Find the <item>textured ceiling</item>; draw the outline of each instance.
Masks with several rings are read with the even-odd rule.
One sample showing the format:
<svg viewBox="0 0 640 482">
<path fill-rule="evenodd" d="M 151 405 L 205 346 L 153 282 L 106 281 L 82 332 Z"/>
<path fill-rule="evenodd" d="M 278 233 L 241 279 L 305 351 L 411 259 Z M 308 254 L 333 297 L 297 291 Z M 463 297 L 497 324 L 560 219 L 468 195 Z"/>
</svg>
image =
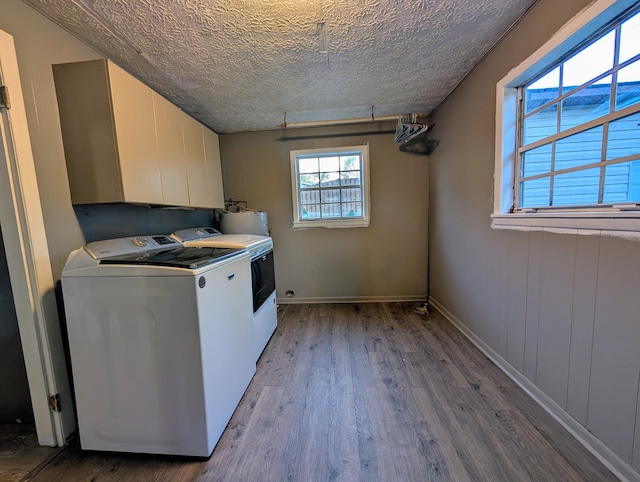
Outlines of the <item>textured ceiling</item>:
<svg viewBox="0 0 640 482">
<path fill-rule="evenodd" d="M 138 0 L 23 0 L 28 3 L 171 100 L 193 116 L 220 133 L 274 129 L 286 119 L 288 123 L 370 117 L 372 108 L 377 117 L 413 112 L 428 113 L 440 103 L 535 0 Z"/>
</svg>

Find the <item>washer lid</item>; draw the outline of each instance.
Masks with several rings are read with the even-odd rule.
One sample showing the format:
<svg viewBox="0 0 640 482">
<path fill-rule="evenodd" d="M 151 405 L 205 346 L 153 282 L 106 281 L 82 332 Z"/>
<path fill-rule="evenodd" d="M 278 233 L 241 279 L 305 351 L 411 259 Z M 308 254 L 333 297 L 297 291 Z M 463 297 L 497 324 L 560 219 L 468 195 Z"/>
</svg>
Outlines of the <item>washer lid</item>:
<svg viewBox="0 0 640 482">
<path fill-rule="evenodd" d="M 183 243 L 188 241 L 205 240 L 211 240 L 211 239 L 221 235 L 221 233 L 215 229 L 211 227 L 199 227 L 195 228 L 190 228 L 176 231 L 172 233 L 172 237 Z"/>
<path fill-rule="evenodd" d="M 185 247 L 179 248 L 140 253 L 136 253 L 114 256 L 100 259 L 99 264 L 120 265 L 140 265 L 173 267 L 191 269 L 195 269 L 240 255 L 246 251 L 244 249 L 234 248 L 208 247 Z"/>
</svg>

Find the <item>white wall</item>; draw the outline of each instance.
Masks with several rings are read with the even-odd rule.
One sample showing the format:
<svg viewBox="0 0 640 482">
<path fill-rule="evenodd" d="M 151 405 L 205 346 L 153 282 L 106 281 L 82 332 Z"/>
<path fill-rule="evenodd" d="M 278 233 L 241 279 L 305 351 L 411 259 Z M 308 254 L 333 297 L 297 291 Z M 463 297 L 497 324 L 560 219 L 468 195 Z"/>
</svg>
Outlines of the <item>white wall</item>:
<svg viewBox="0 0 640 482">
<path fill-rule="evenodd" d="M 98 54 L 19 0 L 3 0 L 0 10 L 0 29 L 13 37 L 18 64 L 36 175 L 39 201 L 28 194 L 35 189 L 32 177 L 22 180 L 23 187 L 27 181 L 30 190 L 26 190 L 27 216 L 31 217 L 30 226 L 39 226 L 29 236 L 32 247 L 43 246 L 42 237 L 46 236 L 50 257 L 36 249 L 36 269 L 39 273 L 38 284 L 42 298 L 31 304 L 26 282 L 13 287 L 13 295 L 17 302 L 18 318 L 27 321 L 21 326 L 22 348 L 26 361 L 39 441 L 45 444 L 63 442 L 53 435 L 52 427 L 42 427 L 56 421 L 48 419 L 49 409 L 46 397 L 54 389 L 58 389 L 63 407 L 71 405 L 59 324 L 64 312 L 55 310 L 56 296 L 52 282 L 59 278 L 69 252 L 88 241 L 135 234 L 168 233 L 175 229 L 208 223 L 210 211 L 164 211 L 124 205 L 72 207 L 70 197 L 51 64 L 100 58 Z M 22 252 L 16 245 L 19 238 L 14 227 L 3 226 L 7 251 Z M 48 341 L 38 339 L 35 326 L 28 322 L 34 309 L 42 316 L 40 332 Z M 65 432 L 71 430 L 73 411 L 63 409 L 62 420 Z M 51 350 L 48 367 L 42 366 L 39 346 L 44 346 L 43 351 Z M 41 207 L 44 220 L 44 231 L 33 218 L 34 208 L 36 213 Z M 13 209 L 13 203 L 4 196 L 2 208 Z M 9 97 L 16 96 L 15 81 L 10 84 Z M 41 265 L 51 261 L 51 272 Z M 13 127 L 17 130 L 23 127 L 23 123 L 16 122 Z M 51 378 L 56 378 L 56 384 L 50 386 Z M 23 167 L 20 172 L 31 172 Z"/>
<path fill-rule="evenodd" d="M 71 206 L 51 66 L 56 63 L 99 58 L 98 54 L 58 27 L 27 5 L 18 0 L 3 0 L 0 28 L 14 37 L 27 113 L 34 159 L 52 263 L 58 276 L 68 252 L 82 244 L 83 237 Z"/>
<path fill-rule="evenodd" d="M 546 41 L 566 21 L 591 2 L 587 0 L 540 0 L 533 9 L 441 106 L 434 117 L 436 124 L 432 137 L 440 140 L 440 144 L 430 158 L 430 296 L 477 335 L 517 371 L 524 375 L 571 416 L 607 445 L 621 459 L 640 472 L 640 405 L 638 396 L 640 367 L 640 243 L 611 238 L 491 230 L 495 119 L 495 86 L 498 81 Z"/>
<path fill-rule="evenodd" d="M 14 37 L 40 195 L 54 279 L 59 278 L 69 252 L 90 241 L 123 236 L 169 233 L 173 230 L 210 223 L 211 213 L 206 210 L 193 211 L 152 209 L 129 205 L 94 205 L 73 207 L 71 203 L 51 64 L 97 59 L 102 56 L 20 0 L 2 0 L 0 19 L 0 28 Z"/>
</svg>

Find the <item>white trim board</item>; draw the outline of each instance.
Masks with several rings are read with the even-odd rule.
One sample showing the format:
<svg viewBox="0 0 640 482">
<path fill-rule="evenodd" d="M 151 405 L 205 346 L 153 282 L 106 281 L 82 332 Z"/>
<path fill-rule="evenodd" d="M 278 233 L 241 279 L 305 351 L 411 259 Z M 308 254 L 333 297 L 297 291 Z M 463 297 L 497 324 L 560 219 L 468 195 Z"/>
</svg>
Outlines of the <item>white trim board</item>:
<svg viewBox="0 0 640 482">
<path fill-rule="evenodd" d="M 640 475 L 629 465 L 621 459 L 603 443 L 572 417 L 539 388 L 511 365 L 434 298 L 429 297 L 429 303 L 438 311 L 504 372 L 510 378 L 559 423 L 582 445 L 610 470 L 617 477 L 623 481 L 640 482 Z"/>
<path fill-rule="evenodd" d="M 426 295 L 401 295 L 397 296 L 369 296 L 335 297 L 294 297 L 290 298 L 286 297 L 280 297 L 276 300 L 278 304 L 305 304 L 328 303 L 361 303 L 376 302 L 380 303 L 387 302 L 425 302 L 427 299 Z"/>
</svg>

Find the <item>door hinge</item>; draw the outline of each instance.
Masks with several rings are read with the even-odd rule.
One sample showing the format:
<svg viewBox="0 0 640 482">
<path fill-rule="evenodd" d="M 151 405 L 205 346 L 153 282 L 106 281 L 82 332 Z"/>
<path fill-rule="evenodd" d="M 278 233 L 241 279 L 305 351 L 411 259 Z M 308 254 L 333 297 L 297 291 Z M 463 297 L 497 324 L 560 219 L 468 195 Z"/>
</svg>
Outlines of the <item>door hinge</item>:
<svg viewBox="0 0 640 482">
<path fill-rule="evenodd" d="M 8 89 L 6 86 L 0 86 L 0 108 L 4 108 L 9 109 L 10 105 Z"/>
<path fill-rule="evenodd" d="M 51 411 L 56 412 L 60 412 L 61 410 L 60 402 L 60 398 L 59 394 L 57 394 L 49 396 L 48 401 L 49 399 L 49 406 Z"/>
</svg>

